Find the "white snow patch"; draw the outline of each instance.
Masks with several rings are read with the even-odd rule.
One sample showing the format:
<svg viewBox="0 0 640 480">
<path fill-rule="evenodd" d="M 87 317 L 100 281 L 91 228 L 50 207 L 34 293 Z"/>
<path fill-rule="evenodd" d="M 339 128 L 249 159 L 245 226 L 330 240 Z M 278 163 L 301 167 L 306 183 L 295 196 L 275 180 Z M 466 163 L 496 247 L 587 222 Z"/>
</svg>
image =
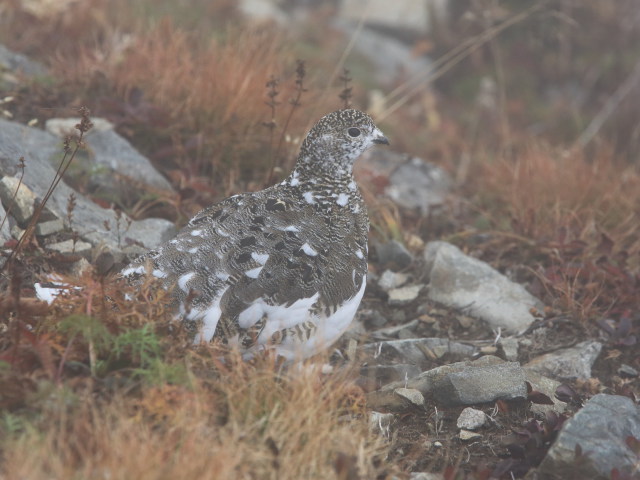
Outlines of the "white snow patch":
<svg viewBox="0 0 640 480">
<path fill-rule="evenodd" d="M 355 253 L 358 258 L 363 259 L 364 257 L 363 253 L 362 251 L 358 249 Z"/>
<path fill-rule="evenodd" d="M 198 229 L 194 230 L 193 230 L 189 233 L 193 236 L 200 236 L 202 234 L 202 230 Z"/>
</svg>

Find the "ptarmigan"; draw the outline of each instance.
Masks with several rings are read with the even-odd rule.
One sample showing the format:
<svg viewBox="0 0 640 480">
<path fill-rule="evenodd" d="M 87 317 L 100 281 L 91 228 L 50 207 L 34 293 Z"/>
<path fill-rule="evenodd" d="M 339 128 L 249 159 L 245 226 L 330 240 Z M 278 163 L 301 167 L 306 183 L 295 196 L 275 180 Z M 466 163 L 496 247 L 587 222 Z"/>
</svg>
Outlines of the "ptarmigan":
<svg viewBox="0 0 640 480">
<path fill-rule="evenodd" d="M 349 326 L 362 299 L 366 284 L 368 223 L 366 207 L 352 175 L 353 162 L 372 145 L 389 143 L 368 115 L 348 108 L 324 116 L 310 131 L 303 142 L 293 171 L 283 182 L 258 192 L 235 195 L 201 211 L 169 242 L 135 260 L 121 274 L 128 277 L 150 274 L 161 279 L 166 287 L 173 287 L 177 313 L 193 334 L 195 342 L 206 342 L 216 337 L 239 346 L 247 359 L 262 349 L 271 348 L 288 360 L 308 357 L 331 345 Z"/>
</svg>

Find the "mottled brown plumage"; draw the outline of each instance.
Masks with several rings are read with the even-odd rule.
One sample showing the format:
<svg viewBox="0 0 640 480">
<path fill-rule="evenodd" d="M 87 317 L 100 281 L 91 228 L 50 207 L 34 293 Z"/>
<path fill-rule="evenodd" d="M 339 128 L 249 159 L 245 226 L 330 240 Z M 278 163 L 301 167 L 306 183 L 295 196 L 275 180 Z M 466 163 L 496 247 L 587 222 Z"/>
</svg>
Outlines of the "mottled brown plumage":
<svg viewBox="0 0 640 480">
<path fill-rule="evenodd" d="M 249 357 L 260 348 L 271 347 L 287 358 L 306 357 L 330 345 L 350 325 L 366 285 L 368 219 L 365 205 L 352 176 L 353 162 L 368 148 L 377 143 L 389 143 L 368 115 L 355 110 L 341 110 L 323 117 L 311 130 L 303 142 L 294 171 L 283 182 L 261 191 L 232 196 L 198 213 L 175 238 L 133 262 L 122 274 L 131 277 L 149 273 L 163 279 L 166 286 L 174 286 L 177 313 L 192 329 L 196 341 L 208 341 L 215 337 L 238 343 Z"/>
</svg>

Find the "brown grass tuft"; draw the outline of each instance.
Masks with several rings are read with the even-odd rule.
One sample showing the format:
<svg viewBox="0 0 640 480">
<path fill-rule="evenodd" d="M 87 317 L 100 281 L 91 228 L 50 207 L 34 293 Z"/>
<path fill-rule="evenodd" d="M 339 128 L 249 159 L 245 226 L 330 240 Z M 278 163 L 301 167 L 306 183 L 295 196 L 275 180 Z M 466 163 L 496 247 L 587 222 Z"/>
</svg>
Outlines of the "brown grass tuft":
<svg viewBox="0 0 640 480">
<path fill-rule="evenodd" d="M 489 223 L 497 237 L 503 237 L 503 250 L 513 253 L 523 262 L 523 252 L 528 251 L 526 262 L 532 267 L 536 264 L 538 278 L 559 307 L 573 311 L 582 318 L 608 313 L 620 315 L 633 304 L 633 297 L 639 294 L 640 265 L 638 261 L 640 250 L 640 224 L 637 219 L 640 202 L 640 173 L 635 165 L 620 165 L 611 152 L 602 149 L 587 160 L 584 154 L 537 145 L 527 147 L 512 156 L 504 155 L 494 160 L 480 156 L 475 158 L 469 185 L 482 218 Z"/>
<path fill-rule="evenodd" d="M 247 363 L 236 353 L 214 345 L 190 348 L 185 334 L 168 316 L 168 294 L 151 281 L 134 290 L 119 280 L 101 279 L 87 272 L 79 281 L 84 289 L 72 291 L 39 316 L 12 322 L 19 334 L 4 338 L 0 350 L 0 407 L 4 408 L 0 423 L 0 477 L 6 479 L 31 478 L 214 478 L 225 479 L 248 478 L 375 478 L 386 470 L 380 465 L 385 449 L 381 439 L 369 434 L 363 391 L 354 385 L 352 372 L 341 370 L 323 375 L 318 364 L 310 362 L 285 368 L 268 355 Z M 135 303 L 124 299 L 125 292 L 137 296 Z"/>
</svg>

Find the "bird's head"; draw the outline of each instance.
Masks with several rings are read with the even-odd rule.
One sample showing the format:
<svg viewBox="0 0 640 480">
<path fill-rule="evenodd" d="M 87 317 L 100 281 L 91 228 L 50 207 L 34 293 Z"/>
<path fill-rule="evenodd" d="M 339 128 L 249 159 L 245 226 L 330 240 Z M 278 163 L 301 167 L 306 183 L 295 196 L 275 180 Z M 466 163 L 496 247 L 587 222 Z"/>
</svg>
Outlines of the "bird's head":
<svg viewBox="0 0 640 480">
<path fill-rule="evenodd" d="M 315 164 L 329 162 L 335 167 L 346 169 L 350 172 L 354 161 L 366 150 L 377 144 L 389 145 L 389 141 L 375 124 L 369 115 L 360 111 L 352 109 L 345 109 L 330 113 L 319 120 L 312 128 L 303 142 L 298 161 Z"/>
</svg>

